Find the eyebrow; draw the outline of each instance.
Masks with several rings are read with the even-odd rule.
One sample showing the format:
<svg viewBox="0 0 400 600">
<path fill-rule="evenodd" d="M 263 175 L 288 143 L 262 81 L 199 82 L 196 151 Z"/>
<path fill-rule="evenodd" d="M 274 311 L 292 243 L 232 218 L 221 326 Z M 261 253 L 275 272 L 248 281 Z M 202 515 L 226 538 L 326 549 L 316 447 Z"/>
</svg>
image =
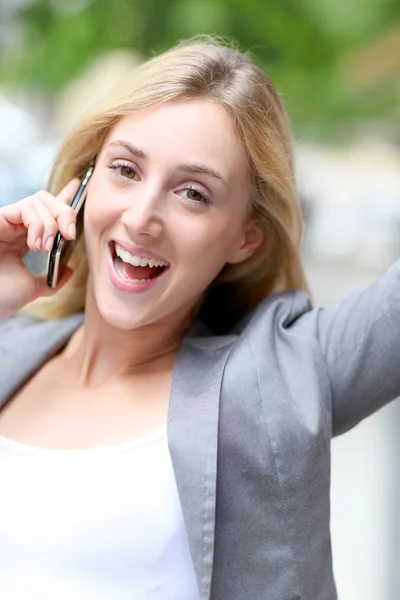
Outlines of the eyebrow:
<svg viewBox="0 0 400 600">
<path fill-rule="evenodd" d="M 228 186 L 227 180 L 223 177 L 221 173 L 205 165 L 195 164 L 190 164 L 184 163 L 178 165 L 177 169 L 185 173 L 196 174 L 201 174 L 218 179 L 225 185 Z M 122 147 L 126 149 L 129 153 L 140 159 L 145 160 L 149 158 L 145 152 L 134 146 L 130 143 L 124 140 L 115 140 L 108 145 L 114 147 Z"/>
</svg>

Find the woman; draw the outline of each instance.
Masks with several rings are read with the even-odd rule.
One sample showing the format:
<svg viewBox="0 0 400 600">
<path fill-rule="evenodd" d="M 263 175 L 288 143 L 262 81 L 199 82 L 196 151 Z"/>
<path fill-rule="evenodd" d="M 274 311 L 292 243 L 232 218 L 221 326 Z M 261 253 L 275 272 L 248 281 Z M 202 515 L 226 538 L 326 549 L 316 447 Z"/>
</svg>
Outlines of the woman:
<svg viewBox="0 0 400 600">
<path fill-rule="evenodd" d="M 330 310 L 311 310 L 300 258 L 302 223 L 295 192 L 289 128 L 280 99 L 266 75 L 240 52 L 207 39 L 185 43 L 146 63 L 128 76 L 126 88 L 83 120 L 62 147 L 51 178 L 51 189 L 0 210 L 1 352 L 0 398 L 1 494 L 0 578 L 12 597 L 53 597 L 209 600 L 333 600 L 336 596 L 332 573 L 329 526 L 330 440 L 400 394 L 400 371 L 397 367 L 400 263 L 375 284 Z M 75 216 L 68 204 L 92 160 L 96 162 L 85 205 L 84 230 L 55 296 L 42 279 L 29 275 L 20 261 L 28 248 L 48 252 L 58 229 L 69 241 L 75 237 Z M 26 315 L 19 311 L 36 298 Z"/>
</svg>

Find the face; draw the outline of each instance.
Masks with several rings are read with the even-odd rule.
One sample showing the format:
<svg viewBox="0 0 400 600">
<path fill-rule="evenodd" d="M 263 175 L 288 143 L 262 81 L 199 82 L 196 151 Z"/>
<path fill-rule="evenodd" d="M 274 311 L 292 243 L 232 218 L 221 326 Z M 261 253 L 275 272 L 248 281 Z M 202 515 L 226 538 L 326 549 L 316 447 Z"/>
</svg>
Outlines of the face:
<svg viewBox="0 0 400 600">
<path fill-rule="evenodd" d="M 108 135 L 97 158 L 95 170 L 89 185 L 85 211 L 85 235 L 90 275 L 89 289 L 103 318 L 116 327 L 129 329 L 164 321 L 178 322 L 188 316 L 203 293 L 226 263 L 238 263 L 249 257 L 262 241 L 262 234 L 257 222 L 249 217 L 250 177 L 244 154 L 225 111 L 212 101 L 200 100 L 174 101 L 121 119 Z"/>
</svg>

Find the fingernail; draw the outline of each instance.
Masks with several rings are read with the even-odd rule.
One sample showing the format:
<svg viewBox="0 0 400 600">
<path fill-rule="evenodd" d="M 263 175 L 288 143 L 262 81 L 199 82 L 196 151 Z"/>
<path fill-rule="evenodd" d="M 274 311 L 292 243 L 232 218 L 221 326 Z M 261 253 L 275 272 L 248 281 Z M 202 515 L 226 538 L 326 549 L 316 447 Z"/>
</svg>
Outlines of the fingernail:
<svg viewBox="0 0 400 600">
<path fill-rule="evenodd" d="M 39 236 L 36 240 L 36 246 L 39 250 L 41 248 L 42 240 L 41 236 L 40 238 Z"/>
<path fill-rule="evenodd" d="M 47 239 L 46 245 L 46 247 L 45 245 L 47 251 L 50 252 L 52 248 L 54 242 L 54 238 L 55 237 L 51 236 Z"/>
<path fill-rule="evenodd" d="M 73 239 L 75 239 L 76 235 L 76 228 L 74 223 L 70 223 L 68 227 L 68 232 L 69 236 Z"/>
</svg>

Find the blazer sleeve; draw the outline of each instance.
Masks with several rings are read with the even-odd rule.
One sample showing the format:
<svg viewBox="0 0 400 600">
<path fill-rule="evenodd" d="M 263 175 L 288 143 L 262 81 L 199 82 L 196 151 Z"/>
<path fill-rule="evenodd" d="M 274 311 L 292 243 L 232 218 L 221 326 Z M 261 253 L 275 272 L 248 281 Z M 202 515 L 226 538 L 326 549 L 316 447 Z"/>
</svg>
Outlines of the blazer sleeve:
<svg viewBox="0 0 400 600">
<path fill-rule="evenodd" d="M 337 435 L 346 431 L 387 403 L 400 395 L 400 259 L 381 278 L 361 291 L 351 295 L 337 306 L 311 310 L 296 319 L 291 328 L 293 332 L 303 333 L 316 338 L 326 363 L 331 385 L 333 434 Z"/>
</svg>

